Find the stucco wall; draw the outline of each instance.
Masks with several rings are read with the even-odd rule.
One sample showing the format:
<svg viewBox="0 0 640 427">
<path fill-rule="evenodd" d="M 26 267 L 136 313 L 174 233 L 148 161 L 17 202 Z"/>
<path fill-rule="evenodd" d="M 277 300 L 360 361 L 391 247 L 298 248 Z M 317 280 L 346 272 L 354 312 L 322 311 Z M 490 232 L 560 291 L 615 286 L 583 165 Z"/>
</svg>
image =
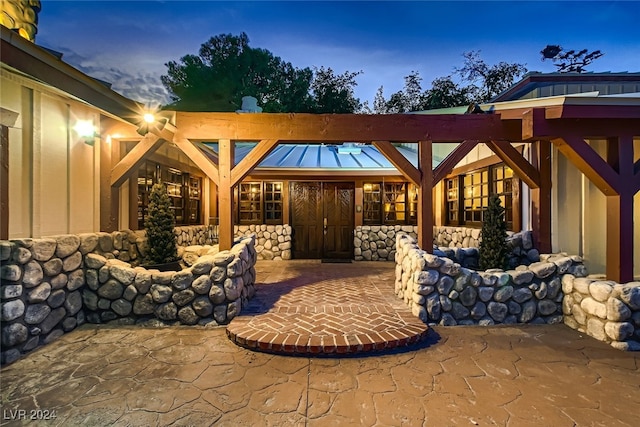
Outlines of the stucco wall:
<svg viewBox="0 0 640 427">
<path fill-rule="evenodd" d="M 100 127 L 100 115 L 98 111 L 81 103 L 64 98 L 35 82 L 13 74 L 3 69 L 1 75 L 0 107 L 19 113 L 18 119 L 9 131 L 10 160 L 9 171 L 9 238 L 32 237 L 70 233 L 81 233 L 99 230 L 99 164 L 97 155 L 100 142 L 97 138 L 93 146 L 84 143 L 73 128 L 78 120 L 91 120 L 96 126 Z"/>
<path fill-rule="evenodd" d="M 591 274 L 604 274 L 606 270 L 606 196 L 555 148 L 552 148 L 552 204 L 552 248 L 554 252 L 565 252 L 577 254 L 583 257 L 586 266 Z M 640 278 L 640 193 L 634 197 L 635 204 L 634 219 L 634 275 Z M 606 157 L 606 144 L 604 140 L 590 140 L 590 145 L 600 156 Z M 634 139 L 635 160 L 640 159 L 640 139 Z"/>
</svg>

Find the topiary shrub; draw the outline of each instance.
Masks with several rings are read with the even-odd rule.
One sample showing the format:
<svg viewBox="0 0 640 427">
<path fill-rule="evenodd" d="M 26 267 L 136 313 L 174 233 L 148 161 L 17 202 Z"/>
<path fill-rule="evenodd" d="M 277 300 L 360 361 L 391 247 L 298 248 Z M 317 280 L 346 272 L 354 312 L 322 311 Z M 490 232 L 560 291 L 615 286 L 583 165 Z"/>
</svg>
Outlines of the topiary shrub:
<svg viewBox="0 0 640 427">
<path fill-rule="evenodd" d="M 506 240 L 507 236 L 504 215 L 505 211 L 501 204 L 499 197 L 496 194 L 490 195 L 488 207 L 484 214 L 482 229 L 482 240 L 479 246 L 479 265 L 481 270 L 485 270 L 495 268 L 506 269 L 508 260 L 507 258 L 509 251 Z"/>
<path fill-rule="evenodd" d="M 171 209 L 171 202 L 164 184 L 155 184 L 152 188 L 149 196 L 148 213 L 145 223 L 145 227 L 147 239 L 147 245 L 145 257 L 145 262 L 149 264 L 160 264 L 178 261 L 176 241 L 176 237 L 174 233 L 175 223 L 174 213 Z"/>
</svg>

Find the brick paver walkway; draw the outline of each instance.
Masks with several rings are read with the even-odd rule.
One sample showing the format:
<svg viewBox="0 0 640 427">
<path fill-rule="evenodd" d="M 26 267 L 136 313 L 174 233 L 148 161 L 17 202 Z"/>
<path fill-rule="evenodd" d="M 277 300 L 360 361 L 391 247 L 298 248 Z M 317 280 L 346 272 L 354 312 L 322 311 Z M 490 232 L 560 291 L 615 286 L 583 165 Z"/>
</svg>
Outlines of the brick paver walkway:
<svg viewBox="0 0 640 427">
<path fill-rule="evenodd" d="M 255 297 L 231 323 L 226 330 L 231 340 L 245 347 L 266 352 L 302 354 L 341 354 L 365 352 L 395 348 L 418 342 L 427 335 L 427 326 L 411 314 L 410 310 L 393 293 L 395 274 L 393 265 L 386 263 L 367 262 L 350 264 L 322 264 L 318 261 L 289 261 L 285 263 L 259 263 Z"/>
</svg>

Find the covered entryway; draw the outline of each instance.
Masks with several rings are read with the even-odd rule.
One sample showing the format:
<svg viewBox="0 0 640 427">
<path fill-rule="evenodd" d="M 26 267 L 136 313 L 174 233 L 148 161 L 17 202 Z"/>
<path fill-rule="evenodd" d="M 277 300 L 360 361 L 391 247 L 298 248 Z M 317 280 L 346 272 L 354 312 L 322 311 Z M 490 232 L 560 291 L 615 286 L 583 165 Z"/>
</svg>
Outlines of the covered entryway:
<svg viewBox="0 0 640 427">
<path fill-rule="evenodd" d="M 293 257 L 299 259 L 329 259 L 334 260 L 351 259 L 353 255 L 353 242 L 355 185 L 351 182 L 292 182 L 290 186 L 291 208 L 291 223 L 293 230 Z"/>
</svg>

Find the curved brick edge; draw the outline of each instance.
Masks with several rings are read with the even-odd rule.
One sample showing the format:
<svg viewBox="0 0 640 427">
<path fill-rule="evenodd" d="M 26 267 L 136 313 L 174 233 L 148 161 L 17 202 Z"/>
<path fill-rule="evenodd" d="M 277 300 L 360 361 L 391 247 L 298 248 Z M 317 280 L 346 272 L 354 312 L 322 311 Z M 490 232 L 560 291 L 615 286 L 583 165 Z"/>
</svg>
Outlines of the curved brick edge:
<svg viewBox="0 0 640 427">
<path fill-rule="evenodd" d="M 250 324 L 250 319 L 240 319 L 236 318 L 227 327 L 226 332 L 229 339 L 238 345 L 256 351 L 271 353 L 307 356 L 312 355 L 347 355 L 387 350 L 407 346 L 419 342 L 428 335 L 428 326 L 415 324 L 398 326 L 398 328 L 385 330 L 380 332 L 372 331 L 360 334 L 340 335 L 325 335 L 278 333 L 257 329 Z"/>
</svg>

